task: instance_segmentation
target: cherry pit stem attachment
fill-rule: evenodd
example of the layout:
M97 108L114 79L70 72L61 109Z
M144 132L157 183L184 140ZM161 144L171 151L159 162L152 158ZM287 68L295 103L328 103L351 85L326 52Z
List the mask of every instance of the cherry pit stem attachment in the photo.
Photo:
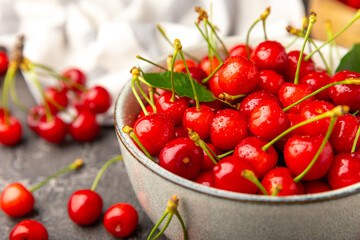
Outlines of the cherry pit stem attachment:
M217 156L207 145L202 139L200 139L199 135L193 130L189 128L188 129L188 135L191 140L193 140L196 145L201 147L203 150L208 156L215 165L216 165L219 160Z
M253 171L246 169L245 169L241 172L241 176L244 178L245 178L250 181L257 186L264 195L269 195L266 190L258 179L255 175Z

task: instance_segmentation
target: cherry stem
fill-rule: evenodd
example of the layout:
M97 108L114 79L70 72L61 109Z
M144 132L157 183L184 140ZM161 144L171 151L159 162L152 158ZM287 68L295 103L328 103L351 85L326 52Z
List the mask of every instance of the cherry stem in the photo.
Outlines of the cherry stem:
M246 169L245 169L241 172L241 176L244 178L245 178L250 181L258 187L264 195L268 195L267 191L266 190L258 179L255 175L253 171Z
M154 96L155 92L156 92L154 87L150 86L149 85L148 90L150 98L150 102L153 104L155 104L154 100ZM156 106L155 109L153 107L153 111L154 109L156 114Z
M330 39L334 36L333 35L332 25L330 21L328 21L325 23L325 27L327 32L328 39ZM337 55L340 60L341 56L341 55L338 47L334 39L330 42L331 46L329 47L334 47L336 51ZM332 56L332 51L330 53L331 55L329 56Z
M191 140L193 140L196 145L201 147L203 150L208 156L215 165L217 164L217 162L214 157L217 155L207 146L207 145L200 137L195 131L189 128L188 129L188 135ZM213 155L208 151L211 150L211 152L215 155Z
M205 35L204 33L199 26L198 23L195 23L196 26L207 43L210 48L211 48L214 53L216 57L219 62L219 63L223 63L223 62L220 57L217 51L212 45L209 40ZM210 61L212 60L210 59L209 59Z
M10 88L10 94L12 99L16 106L24 112L27 113L29 112L29 109L21 103L18 97L16 90L16 79L15 76L12 80L11 78Z
M173 43L172 42L167 35L165 31L161 26L160 24L157 24L157 28L168 43L173 47L174 47ZM198 63L201 61L189 53L184 51L183 50L184 55L197 62Z
M324 64L328 74L331 75L332 73L332 71L327 62L322 52L320 51L319 50L319 54ZM317 48L317 46L315 42L310 38L307 40L312 44L313 44L314 47Z
M220 160L215 152L204 142L204 143L206 147L213 156L215 159L217 163L219 160Z
M336 45L335 41L331 41L329 47L329 52L330 68L332 72L333 70L333 53L334 45ZM330 21L326 21L325 23L325 27L327 35L327 39L330 39L333 35L331 23Z
M161 218L159 220L154 227L150 233L147 239L147 240L151 240L153 238L151 238L155 232L156 230L164 220L169 213L168 211L165 211Z
M330 136L336 121L337 117L338 116L332 116L331 119L328 129L328 130L325 136L321 145L313 159L305 170L296 177L294 178L294 182L298 182L305 176L315 163L322 151Z
M141 143L134 132L133 128L132 128L128 126L124 126L122 130L125 133L129 134L129 135L137 144L145 154L147 157L153 161L154 161L152 157L149 153Z
M212 73L200 82L204 83L202 84L206 84L215 74L223 65L225 63L221 62L214 71L210 72Z
M172 92L172 96L170 100L171 102L175 102L175 92L174 75L174 67L176 59L178 52L177 48L176 50L175 48L174 54L172 58L170 73L171 71L171 76ZM184 64L186 64L185 62L184 60Z
M351 114L354 116L356 116L360 111L360 110L358 110L353 113Z
M283 108L284 113L285 112L291 108L299 104L309 98L330 87L336 85L347 84L351 84L360 85L360 78L349 78L347 79L342 81L336 82L331 83L322 87L303 98L299 100L285 108Z
M307 124L326 118L331 117L337 117L345 114L349 111L349 107L345 105L339 105L334 108L326 112L316 116L314 118L308 119L297 124L289 128L280 134L268 143L263 146L262 149L263 151L267 151L270 146L271 146L280 139L287 134L296 129Z
M271 189L272 191L271 197L272 196L277 196L281 191L283 187L282 186L282 185L277 184Z
M227 152L217 156L219 157L217 158L221 159L230 155L234 153L234 150L231 150Z
M208 17L204 18L204 24L205 28L206 38L210 40L208 41L212 44L211 45L214 43L210 37L209 38L208 25L208 18L206 18ZM212 67L212 63L213 55L209 44L208 47L208 55L210 67L210 71L211 73L213 69Z
M174 214L175 213L169 213L169 215L166 222L164 226L158 234L153 238L151 239L154 240L155 240L159 238L163 233L166 229L170 223L170 221L171 221Z
M96 188L101 177L106 169L112 164L118 161L124 160L122 156L118 156L116 157L115 157L109 160L102 166L97 175L92 185L91 190L94 191L95 191Z
M358 129L359 130L357 130L355 138L352 146L351 153L355 152L358 140L359 140L360 130L360 125Z
M299 36L297 36L284 48L288 49L289 48L298 40Z
M268 39L266 31L266 20L270 13L271 8L269 7L267 7L261 15L260 18L262 21L263 28L265 41L269 40Z
M217 33L216 29L215 28L211 22L209 21L207 21L208 24L215 36L219 41L223 48L227 57L231 56L230 55L228 50L226 46L223 41Z
M261 21L261 18L257 18L259 19L256 19L250 27L247 33L246 38L246 50L248 58L249 60L250 58L250 52L249 45L250 33L256 24L260 21Z
M309 19L309 24L306 33L304 37L304 42L301 50L299 55L296 72L294 82L294 84L298 84L299 78L300 68L303 56L303 53L307 42L313 25L316 21L316 13L312 11L310 14Z
M168 70L164 67L158 64L157 64L154 62L150 60L144 58L139 55L138 55L135 57L141 60L149 63L157 67L166 71Z
M5 110L9 109L8 108L8 95L10 84L16 73L18 68L18 64L17 63L12 61L13 62L10 62L8 69L6 73L3 86L2 105ZM9 124L8 119L9 115L8 111L4 111L4 120L6 124Z
M139 104L143 111L145 115L145 116L149 115L148 110L147 112L146 108L138 94L135 88L135 81L137 81L138 77L140 74L140 73L139 69L135 68L134 67L131 71L132 75L132 81L131 85L133 93Z
M138 78L137 76L136 83L138 88L140 92L146 101L150 104L152 108L154 113L158 112L156 111L156 107L153 101L150 100L143 90L140 84L139 76Z
M238 99L238 98L242 98L246 96L246 94L232 95L231 95L227 93L223 92L224 93L219 94L218 98L225 101L230 102L231 102Z
M269 40L268 39L266 31L266 26L265 21L267 20L262 20L262 24L263 28L265 41Z
M307 56L303 59L307 60L310 59L313 54L318 51L323 47L334 40L335 39L340 35L356 21L360 18L360 10L359 8L356 14L350 22L346 25L338 32L326 41L319 47L317 48L313 51Z
M46 184L51 180L69 171L78 169L79 168L82 166L83 166L83 160L79 158L73 162L73 163L57 172L51 176L47 178L43 181L39 183L33 187L28 191L33 192L40 188Z

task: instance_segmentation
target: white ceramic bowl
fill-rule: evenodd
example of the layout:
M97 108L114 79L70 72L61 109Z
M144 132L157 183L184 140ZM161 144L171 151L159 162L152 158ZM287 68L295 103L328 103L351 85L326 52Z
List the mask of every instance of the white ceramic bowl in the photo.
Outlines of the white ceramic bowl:
M169 172L147 158L135 145L129 136L122 132L122 127L126 125L132 126L140 110L131 90L130 80L118 97L115 110L115 125L121 151L124 157L126 169L134 190L144 210L154 223L158 221L164 212L168 199L175 194L180 198L179 211L185 221L190 239L360 239L360 183L342 189L318 194L282 197L260 196L230 192L204 186L182 178ZM174 218L173 221L165 232L166 236L172 239L182 239L182 230L178 221ZM206 54L206 46L202 44L188 50L201 57ZM226 40L227 45L231 47L243 40L235 37ZM287 38L279 40L284 44L288 43L292 39ZM299 41L293 48L299 49L303 41ZM166 56L159 59L158 63L165 63ZM144 70L148 70L152 67L148 66Z

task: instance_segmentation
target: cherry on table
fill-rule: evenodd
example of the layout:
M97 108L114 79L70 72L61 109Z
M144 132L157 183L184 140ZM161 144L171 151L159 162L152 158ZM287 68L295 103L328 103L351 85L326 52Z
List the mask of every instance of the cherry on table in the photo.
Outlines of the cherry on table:
M164 92L159 98L156 103L156 108L158 113L161 113L169 117L175 124L176 125L181 125L183 121L183 117L184 113L189 106L189 103L185 97L179 97L179 96L175 94L175 98L173 102L172 99L172 92Z
M311 86L313 90L314 91L318 90L318 89L327 85L331 82L331 77L325 72L309 72L299 80L300 83L305 83ZM329 92L329 88L328 88L324 90L315 95L315 98L321 100L327 101L330 100Z
M0 143L6 146L13 146L20 142L22 135L22 128L21 124L17 118L13 116L6 116L8 117L2 116L4 117L0 117Z
M136 209L132 205L125 203L117 203L112 206L105 212L103 220L104 226L107 231L112 235L118 237L124 237L128 236L135 231L138 223L138 215Z
M286 69L284 73L284 77L287 82L292 82L294 81L297 67L300 54L300 51L296 50L288 53L288 64ZM303 60L306 56L306 54L303 54L303 56L301 60L301 63L299 73L299 80L303 77L308 73L315 71L315 65L311 58L307 61Z
M48 120L46 116L42 116L39 121L38 124L37 134L42 138L51 143L58 144L62 143L64 140L66 136L67 132L67 125L62 119L57 116L52 116L52 119Z
M210 129L211 123L214 117L214 110L208 106L204 105L200 105L198 110L196 107L191 107L187 109L186 110L183 115L183 126L186 132L188 128L189 128L195 131L199 135L201 139L205 140L206 139L210 136Z
M264 90L271 93L276 94L277 94L278 91L280 87L285 81L282 75L280 75L274 71L272 70L264 69L266 70L261 70L259 73L259 82L256 89L259 90Z
M30 240L48 240L48 233L46 229L40 222L33 220L23 220L14 226L9 236L9 240L25 240L23 239Z
M69 124L68 129L70 135L76 140L80 142L88 142L94 140L98 135L100 131L100 126L97 121L94 113L87 111L80 111L72 122Z

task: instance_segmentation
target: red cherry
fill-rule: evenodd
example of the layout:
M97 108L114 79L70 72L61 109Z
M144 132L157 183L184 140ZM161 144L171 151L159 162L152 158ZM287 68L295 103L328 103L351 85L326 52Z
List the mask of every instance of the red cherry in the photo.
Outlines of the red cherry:
M287 134L275 143L276 148L280 150L283 150L286 143L289 138L296 135L304 135L304 133L302 131L302 127L299 127L295 129ZM290 123L290 124L289 128L301 122L300 116L294 113L286 113L286 115Z
M329 93L331 98L336 105L347 105L350 107L350 111L353 111L360 110L360 86L358 85L346 85L342 84L340 85L336 85L329 88ZM353 72L346 70L344 70L337 73L333 76L331 81L332 83L341 81L350 78L360 78L360 73Z
M350 114L345 114L347 115L339 116L336 122L333 130L329 139L332 145L334 152L339 153L348 152L348 154L351 150L353 143L355 139L356 133L359 127L358 119ZM359 142L358 140L356 149L360 146L360 140Z
M208 84L209 82L209 87L212 93L217 97L222 93L224 92L222 88L220 87L219 82L219 71L217 71L209 81Z
M143 146L149 153L149 154L153 156L157 156L165 145L166 144L175 138L175 127L173 121L166 116L162 114L151 114L153 115L148 115L137 119L134 124L134 132ZM153 140L156 139L156 141Z
M159 88L155 88L155 90L153 96L155 104L156 104L156 103L161 95L166 92L168 91ZM150 99L150 94L149 97Z
M208 75L210 75L219 65L220 64L217 58L213 56L211 60L211 66L212 68L210 70L210 60L208 56L205 56L200 63L199 67Z
M29 112L27 116L27 124L30 129L34 132L37 133L38 128L38 124L41 117L44 116L45 116L45 109L43 105L35 105L37 106L32 107Z
M244 44L239 44L233 47L233 48L229 50L229 55L232 56L241 56L245 58L248 58L246 47L246 45ZM249 45L249 52L250 54L254 51L253 50Z
M331 77L325 72L309 72L311 73L307 73L304 77L301 78L299 82L301 83L305 83L311 86L313 90L314 91L319 89L320 88L325 86L326 85L330 84L331 80ZM324 100L325 101L330 100L329 93L329 88L328 88L324 90L315 95L315 98L320 100Z
M255 135L260 137L268 141L270 141L288 128L290 124L285 113L283 111L276 103L272 102L265 102L265 103L256 107L252 112L250 116L249 123L249 128L251 132Z
M67 132L67 126L65 122L57 116L53 116L51 121L47 121L46 116L42 116L44 117L41 117L39 122L38 124L38 128L37 132L40 137L51 143L58 144L62 143L64 140L66 136Z
M208 76L204 70L202 68L198 67L190 67L189 68L188 67L190 74L192 78L196 80L199 84L202 84L202 80L206 78ZM185 68L182 71L182 72L187 74L187 72Z
M183 126L179 126L175 127L175 138L184 137L188 137L188 133L184 130Z
M20 217L24 216L31 212L33 208L35 200L31 192L26 189L21 183L15 182L17 183L12 183L5 187L1 193L0 198L0 205L3 212L13 218Z
M333 163L328 173L328 180L329 184L333 189L337 189L341 188L360 182L360 153L342 153L335 156Z
M304 188L301 182L295 183L293 179L294 177L289 169L284 167L279 167L270 171L266 174L261 182L261 183L268 193L270 195L274 192L276 188L280 188L281 189L277 196L282 196L297 195L304 194ZM260 194L262 194L261 191Z
M210 187L214 187L214 176L213 171L207 171L205 172L201 172L193 179L192 180L197 183Z
M182 60L177 60L174 65L174 72L182 72L183 69L185 69L185 66ZM189 69L189 67L197 67L198 65L195 61L188 59L185 60L185 61Z
M80 142L88 142L94 140L98 135L100 131L100 126L97 121L94 113L86 111L81 111L71 123L69 126L69 132L72 137L76 140Z
M217 147L224 150L229 150L234 149L237 144L244 138L247 136L247 129L248 123L245 117L241 115L238 111L231 109L225 109L223 110L219 110L214 117L211 126L210 132L211 142Z
M234 56L227 59L224 64L220 69L219 76L219 84L221 88L227 93L231 95L247 94L248 93L255 89L259 81L258 71L255 65L252 61L240 56Z
M189 106L189 104L186 98L184 97L180 97L176 95L174 101L171 100L172 96L172 92L166 92L161 95L156 104L156 108L158 112L163 114L169 117L175 124L176 125L181 125L183 120L183 116L185 111Z
M56 103L63 108L66 108L68 105L68 100L66 92L63 88L63 90L59 90L54 87L49 87L45 89L45 94L47 99L53 99L51 100L53 101L46 100L52 114L55 114L61 110L57 107L57 106L52 103L52 101Z
M194 178L200 171L201 165L203 161L204 156L201 148L194 143L191 139L184 137L186 138L177 138L173 140L164 146L159 155L159 165L165 169L175 174L188 179Z
M15 225L15 226L12 230L9 236L9 240L25 240L23 239L30 240L48 240L48 233L45 227L39 222L32 220L24 220Z
M261 149L267 142L261 138L255 137L247 137L239 142L239 143L236 147L234 152L234 156L238 157L251 163L256 170L260 179L264 177L267 172L268 172L276 166L278 160L278 156L276 151L272 145L266 152Z
M145 107L149 115L154 114L154 110L152 106L150 105L148 105ZM142 109L138 116L138 118L144 117L145 115L145 113Z
M93 223L100 217L102 210L103 202L101 196L96 192L89 189L85 189L83 190L79 190L73 193L70 198L68 204L68 213L71 220L75 223L79 225L89 225Z
M285 80L289 82L293 82L295 78L296 71L299 58L300 54L300 51L296 50L297 51L292 51L288 53L288 65L286 70L284 74ZM303 59L302 57L299 74L299 80L303 77L308 73L315 71L315 65L311 58L307 61L303 60L306 56L306 54L303 54Z
M284 153L285 162L288 167L296 176L303 172L308 166L313 159L321 145L324 138L323 136L314 136L310 137L306 136L292 136L287 142L285 146ZM320 155L310 170L304 175L303 180L315 180L320 178L326 174L330 167L333 160L333 151L331 146L329 142L327 141Z
M117 203L109 208L106 212L103 220L105 229L114 236L119 237L125 237L129 235L134 232L137 226L138 222L138 215L136 209L132 205L125 203Z
M70 68L63 72L62 75L63 76L69 79L68 81L62 81L62 84L64 88L78 92L79 90L76 86L76 85L85 86L86 82L86 75L80 70L76 68Z
M253 92L244 98L241 103L239 109L240 113L248 118L250 117L251 113L257 106L261 105L265 102L272 102L279 105L280 107L280 102L277 97L271 93L264 91L253 91Z
M202 163L201 170L202 171L211 171L215 165L214 163L206 153L203 149L203 151L204 159ZM216 147L211 143L206 143L209 148L217 155L219 155L223 153L224 152L220 149ZM212 157L214 155L209 151Z
M260 43L251 54L251 58L255 63L259 70L268 69L273 70L280 74L284 73L286 71L288 59L288 56L285 49L279 42L273 41L265 41L261 43Z
M0 51L0 77L4 75L7 71L9 62L6 52L2 51Z
M346 0L344 1L346 5L355 9L359 9L360 7L360 1L358 0Z
M87 91L85 94L84 101L84 106L88 108L91 111L96 114L101 113L105 113L110 107L112 103L112 99L111 96L106 89L100 86L95 86Z
M215 187L221 189L236 192L254 194L257 192L257 186L247 179L242 177L242 171L246 169L253 171L256 176L257 174L255 168L248 162L237 157L233 156L229 156L220 160L213 170L214 174L214 179Z
M324 101L315 100L315 101L310 102L302 108L300 115L301 122L302 121L303 121L311 119L336 107L332 104ZM324 119L318 120L311 123L305 125L301 127L301 131L307 135L312 136L321 135L325 135L328 130L329 125L330 121L330 118L326 118Z
M277 94L278 91L281 85L285 82L283 76L276 73L275 71L271 70L263 70L259 72L259 75L260 79L256 89L260 90L264 90L271 93L276 94Z
M332 190L330 186L326 183L322 181L318 180L313 180L315 181L308 181L304 182L305 193L307 194L311 194L325 192Z
M309 85L305 84L284 83L280 88L278 92L278 96L283 107L284 108L285 108L296 102L301 99L313 92L312 88ZM289 109L287 112L299 114L302 108L308 103L314 100L316 98L313 96L304 101Z
M22 134L22 127L20 122L14 116L10 116L5 119L5 117L0 117L0 143L6 146L13 146L20 142Z
M210 129L211 123L215 115L213 109L205 105L200 105L200 110L199 110L195 107L188 108L184 113L183 118L183 126L186 132L188 128L189 128L195 131L200 137L200 138L204 140L208 138L210 134Z

